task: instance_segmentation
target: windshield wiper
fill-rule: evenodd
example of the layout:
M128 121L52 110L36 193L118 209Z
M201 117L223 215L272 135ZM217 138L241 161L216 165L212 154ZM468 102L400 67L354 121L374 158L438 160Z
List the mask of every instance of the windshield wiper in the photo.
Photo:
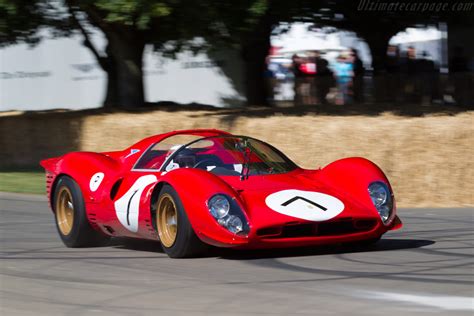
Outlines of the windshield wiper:
M244 139L243 143L243 147L242 144L239 144L238 148L242 151L244 159L242 166L242 168L240 174L240 179L241 181L247 179L248 179L250 170L250 160L252 152L251 146L249 145L248 140L249 139Z

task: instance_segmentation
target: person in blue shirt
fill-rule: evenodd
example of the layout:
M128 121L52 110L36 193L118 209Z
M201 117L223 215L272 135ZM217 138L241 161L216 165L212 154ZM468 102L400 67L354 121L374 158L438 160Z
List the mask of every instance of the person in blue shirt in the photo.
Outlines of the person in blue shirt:
M337 59L337 60L333 67L334 69L334 75L337 83L338 93L337 91L336 104L339 105L343 105L351 102L352 91L351 90L353 79L354 73L353 68L353 64L349 57L346 53L342 53Z

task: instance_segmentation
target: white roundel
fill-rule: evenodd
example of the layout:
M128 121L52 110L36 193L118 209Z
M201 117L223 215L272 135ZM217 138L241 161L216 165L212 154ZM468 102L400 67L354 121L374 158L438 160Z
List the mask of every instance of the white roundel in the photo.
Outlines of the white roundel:
M97 190L101 183L104 178L104 173L100 172L98 172L91 177L90 182L90 189L93 193L94 192Z
M317 192L297 190L285 190L273 193L268 196L265 201L268 207L277 212L286 215L302 219L313 221L324 221L335 217L341 213L344 209L344 205L342 201L330 195Z
M138 225L140 206L141 195L147 186L157 181L157 177L154 175L146 175L137 179L134 183L124 195L114 202L114 205L117 217L122 225L129 230L133 232L138 232Z

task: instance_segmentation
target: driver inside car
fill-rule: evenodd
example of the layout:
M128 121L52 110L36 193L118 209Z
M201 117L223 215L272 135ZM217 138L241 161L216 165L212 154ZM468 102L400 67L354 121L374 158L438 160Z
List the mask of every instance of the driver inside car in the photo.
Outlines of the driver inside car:
M178 164L180 169L181 168L193 168L196 164L196 155L192 150L184 148L185 149L180 150L174 158L174 162Z

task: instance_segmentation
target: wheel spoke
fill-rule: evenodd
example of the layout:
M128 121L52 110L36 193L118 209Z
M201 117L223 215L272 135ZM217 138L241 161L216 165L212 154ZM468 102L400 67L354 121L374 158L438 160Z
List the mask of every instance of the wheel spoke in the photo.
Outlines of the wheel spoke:
M161 243L166 247L171 247L174 243L176 239L178 226L177 209L174 201L170 194L163 194L160 198L158 204L157 217L156 221Z
M64 235L68 235L71 231L73 226L74 216L74 206L72 200L72 195L70 190L65 186L59 188L57 201L56 206L56 216L57 222L60 232Z

